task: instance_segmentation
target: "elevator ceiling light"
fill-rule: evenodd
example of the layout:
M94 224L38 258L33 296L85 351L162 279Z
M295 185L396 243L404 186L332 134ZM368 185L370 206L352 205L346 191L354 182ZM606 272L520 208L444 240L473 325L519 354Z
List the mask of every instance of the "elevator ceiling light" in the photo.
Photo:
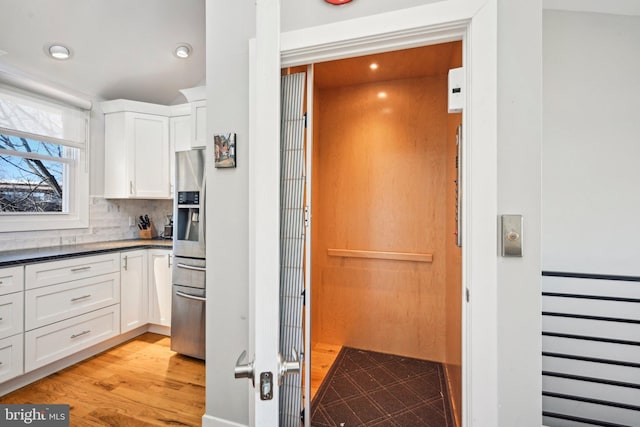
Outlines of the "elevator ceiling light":
M377 70L379 67L380 66L376 63L371 63L369 67L372 70Z
M71 55L70 49L62 45L58 44L53 44L48 47L47 51L50 56L56 59L64 60L68 59Z
M180 44L175 50L175 55L179 58L180 58L184 59L189 57L191 53L191 48L192 47L187 44Z
M383 91L382 91L378 93L377 96L379 99L383 99L387 98L387 93Z

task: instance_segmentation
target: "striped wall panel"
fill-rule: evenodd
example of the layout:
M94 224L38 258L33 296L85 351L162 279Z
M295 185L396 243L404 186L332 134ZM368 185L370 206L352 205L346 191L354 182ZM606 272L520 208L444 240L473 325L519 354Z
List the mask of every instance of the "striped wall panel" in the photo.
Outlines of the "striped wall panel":
M281 110L280 221L280 352L285 359L292 360L292 349L301 353L303 349L303 332L302 325L304 297L304 272L303 268L305 235L304 214L305 171L304 142L305 119L303 112L303 104L305 88L305 72L282 76L281 81ZM299 427L302 407L302 379L300 374L285 376L280 391L280 427Z
M640 278L634 277L552 272L543 272L542 283L542 328L543 422L545 426L556 427L603 426L607 427L640 426Z

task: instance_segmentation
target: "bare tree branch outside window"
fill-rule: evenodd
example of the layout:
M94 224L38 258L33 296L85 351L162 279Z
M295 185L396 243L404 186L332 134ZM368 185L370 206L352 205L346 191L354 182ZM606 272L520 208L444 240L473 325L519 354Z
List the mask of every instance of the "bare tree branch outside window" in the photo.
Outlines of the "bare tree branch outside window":
M54 159L63 159L65 147L55 144L8 135L0 134L0 149L4 150L0 155L0 212L63 212L63 174L65 170L65 163ZM15 155L9 152L14 151Z

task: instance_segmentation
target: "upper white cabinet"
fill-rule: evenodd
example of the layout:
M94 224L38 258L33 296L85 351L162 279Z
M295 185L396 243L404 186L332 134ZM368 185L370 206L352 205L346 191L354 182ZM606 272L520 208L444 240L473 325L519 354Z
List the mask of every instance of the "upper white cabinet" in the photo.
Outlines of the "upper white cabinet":
M158 114L145 113L138 111L117 111L116 109L129 109L134 110L130 104L143 104L141 103L122 102L114 105L115 100L102 104L105 112L105 198L128 198L161 199L172 198L170 167L169 126L169 117Z
M191 110L191 144L190 148L197 148L206 147L207 138L206 113L206 86L200 86L181 90L180 91L189 103Z
M193 136L192 143L192 148L206 147L207 138L206 115L206 100L202 100L191 103L191 128Z

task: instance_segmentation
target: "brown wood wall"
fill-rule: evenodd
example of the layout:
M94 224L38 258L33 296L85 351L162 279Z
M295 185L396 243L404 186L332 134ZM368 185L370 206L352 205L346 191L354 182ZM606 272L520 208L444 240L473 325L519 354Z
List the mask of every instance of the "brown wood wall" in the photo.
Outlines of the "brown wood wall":
M312 292L312 340L445 362L450 351L447 335L447 322L453 321L447 313L451 296L447 289L448 240L454 241L448 219L451 215L450 180L447 165L452 162L450 127L447 110L447 75L441 75L315 90L313 163ZM432 263L404 261L334 257L327 254L327 249L341 249L434 254ZM379 92L386 92L386 98L379 98Z

